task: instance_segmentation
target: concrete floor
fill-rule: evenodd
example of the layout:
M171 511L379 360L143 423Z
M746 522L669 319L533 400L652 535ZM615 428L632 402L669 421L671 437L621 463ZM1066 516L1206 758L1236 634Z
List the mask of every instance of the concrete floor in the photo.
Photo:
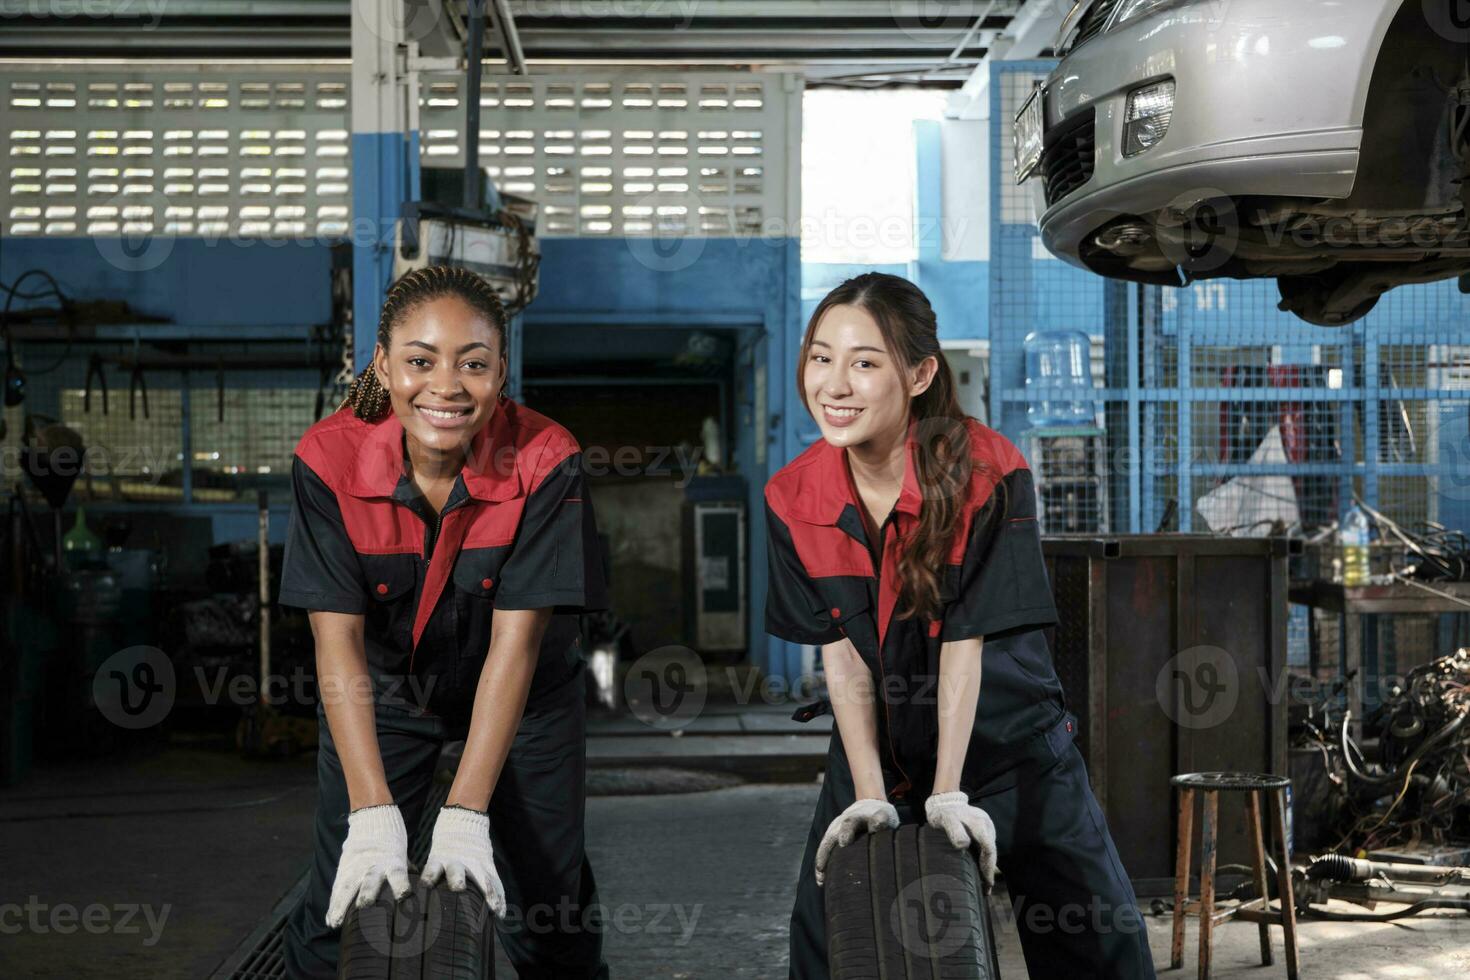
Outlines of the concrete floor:
M0 956L0 977L72 978L76 977L205 978L302 871L310 849L309 828L315 800L315 759L306 754L283 762L249 761L226 749L177 745L165 752L135 759L41 771L19 786L0 790Z
M0 978L200 978L208 975L299 875L308 854L307 833L314 797L310 756L277 763L244 761L231 752L198 746L176 746L159 755L101 766L40 772L23 785L0 794ZM815 785L746 785L691 795L595 798L589 802L589 842L604 901L617 914L605 944L614 978L784 978L787 916L815 793ZM1301 924L1302 976L1343 980L1470 977L1470 916L1439 914L1379 925L1312 922ZM1280 930L1273 930L1278 964L1261 968L1254 925L1227 922L1217 933L1214 976L1220 979L1283 976ZM1008 903L997 894L996 909L1004 977L1027 977ZM1149 939L1162 976L1194 977L1194 920L1184 970L1167 972L1169 920L1148 916Z

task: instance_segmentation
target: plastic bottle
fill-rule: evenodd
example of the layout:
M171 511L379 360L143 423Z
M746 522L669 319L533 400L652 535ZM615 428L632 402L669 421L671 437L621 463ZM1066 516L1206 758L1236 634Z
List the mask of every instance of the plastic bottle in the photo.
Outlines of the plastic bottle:
M1366 515L1356 504L1348 509L1340 524L1338 535L1342 554L1343 584L1348 587L1366 585L1369 575L1369 548L1370 522Z
M1090 363L1091 339L1087 334L1076 330L1031 332L1023 341L1026 373L1025 384L1027 388L1053 389L1044 400L1028 401L1028 422L1034 427L1091 425L1095 423L1095 409Z
M103 556L103 543L100 537L87 526L85 515L85 507L78 506L73 526L62 536L63 562L65 568L72 571L89 568L101 563Z
M63 550L67 552L98 553L102 552L102 540L88 526L85 519L85 508L79 505L77 509L73 527L63 537Z

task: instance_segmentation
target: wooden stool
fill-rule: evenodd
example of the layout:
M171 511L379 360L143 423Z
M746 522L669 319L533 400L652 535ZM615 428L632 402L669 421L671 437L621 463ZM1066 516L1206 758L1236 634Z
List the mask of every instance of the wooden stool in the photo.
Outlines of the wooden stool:
M1295 914L1286 825L1286 790L1290 785L1290 778L1264 774L1236 772L1209 772L1173 776L1170 783L1178 788L1178 823L1171 968L1182 968L1186 913L1195 912L1200 917L1198 971L1199 980L1210 977L1211 950L1214 926L1235 917L1258 923L1262 965L1273 964L1269 925L1280 924L1284 932L1288 980L1298 980L1298 955ZM1217 912L1215 905L1216 830L1219 792L1245 792L1254 861L1253 868L1258 897ZM1267 794L1272 802L1272 826L1279 845L1277 877L1281 911L1271 910L1262 831L1262 797ZM1194 797L1197 789L1203 795L1201 838L1200 900L1188 902Z

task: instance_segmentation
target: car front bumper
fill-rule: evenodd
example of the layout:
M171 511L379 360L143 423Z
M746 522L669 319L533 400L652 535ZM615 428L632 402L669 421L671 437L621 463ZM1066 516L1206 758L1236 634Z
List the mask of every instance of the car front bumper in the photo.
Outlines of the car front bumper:
M1346 4L1332 0L1198 0L1095 37L1067 56L1046 84L1045 111L1048 134L1090 127L1090 141L1083 135L1047 153L1091 153L1091 173L1081 185L1048 204L1041 179L1030 181L1044 245L1055 254L1080 266L1079 250L1086 237L1119 215L1151 216L1171 206L1182 210L1201 200L1240 195L1345 198L1352 192L1362 137L1363 109L1376 55L1397 6L1396 0L1362 0ZM1165 77L1176 80L1176 99L1169 131L1157 146L1132 158L1122 155L1124 120L1128 92Z

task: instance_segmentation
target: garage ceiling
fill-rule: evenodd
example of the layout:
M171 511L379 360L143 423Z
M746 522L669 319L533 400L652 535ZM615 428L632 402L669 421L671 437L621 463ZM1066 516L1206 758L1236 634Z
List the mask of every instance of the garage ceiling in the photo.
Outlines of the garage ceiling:
M877 86L896 84L959 87L1027 1L1019 0L669 0L510 0L508 4L530 71L618 65L739 68L802 71L811 84ZM88 0L75 6L57 3L53 14L0 19L0 57L347 58L350 50L349 16L354 0ZM487 54L498 61L498 34L493 28L486 35ZM465 0L449 0L462 11Z

